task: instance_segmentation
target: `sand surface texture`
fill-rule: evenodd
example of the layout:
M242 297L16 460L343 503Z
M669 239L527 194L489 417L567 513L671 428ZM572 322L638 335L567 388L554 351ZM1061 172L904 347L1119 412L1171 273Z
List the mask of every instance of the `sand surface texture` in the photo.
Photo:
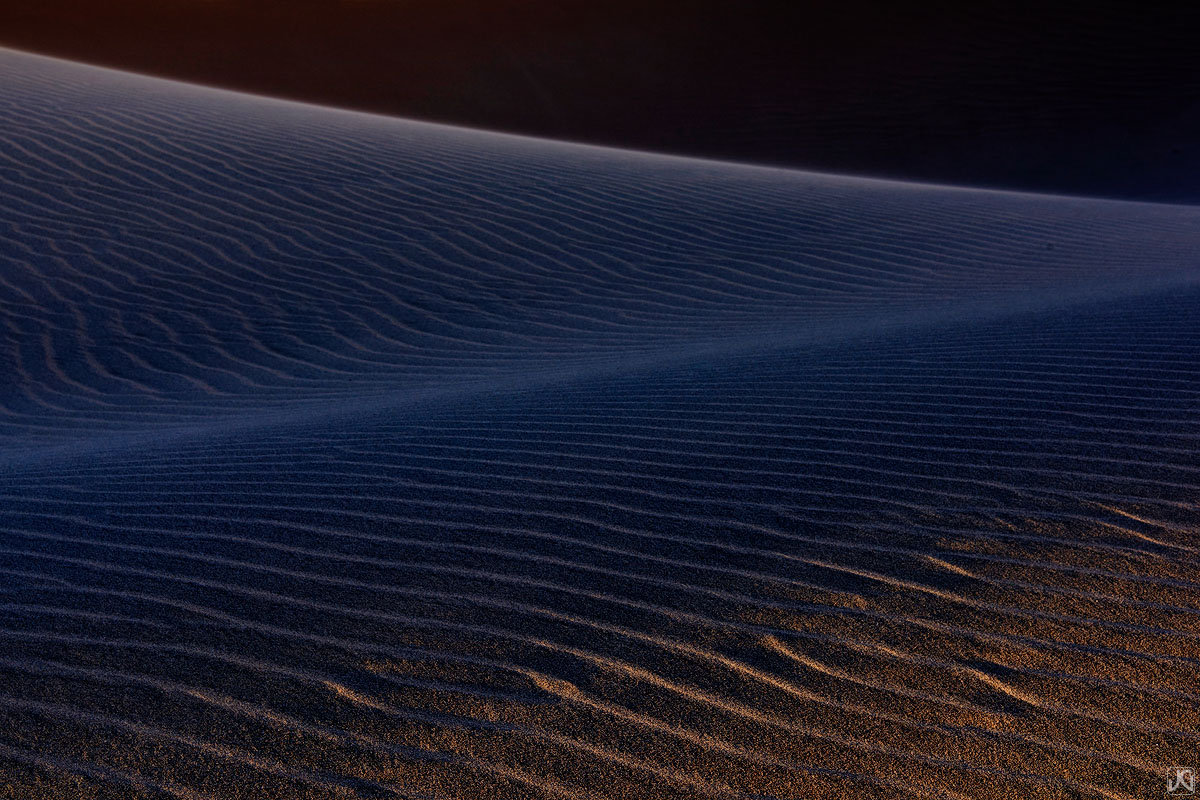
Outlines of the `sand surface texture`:
M1168 768L1200 761L1200 449L1200 209L873 181L555 144L234 95L0 51L0 797L7 798L943 798L1161 798Z

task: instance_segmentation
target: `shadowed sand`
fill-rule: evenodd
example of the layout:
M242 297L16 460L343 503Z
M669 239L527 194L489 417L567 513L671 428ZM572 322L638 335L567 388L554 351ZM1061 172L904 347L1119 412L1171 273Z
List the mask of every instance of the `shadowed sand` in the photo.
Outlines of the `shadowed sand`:
M655 156L481 133L235 95L0 51L0 774L2 798L474 798L1153 797L1200 745L1200 555L1196 508L1200 349L1200 209L875 181Z
M328 105L568 140L845 173L1133 199L1198 202L1200 95L1195 56L1200 10L1194 3L1162 4L925 0L914 4L869 0L452 0L8 0L0 5L0 45L144 73Z

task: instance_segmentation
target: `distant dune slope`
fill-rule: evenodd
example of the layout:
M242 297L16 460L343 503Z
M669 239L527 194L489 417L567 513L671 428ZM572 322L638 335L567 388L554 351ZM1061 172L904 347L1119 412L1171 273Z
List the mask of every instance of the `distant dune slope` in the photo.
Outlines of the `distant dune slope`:
M1200 734L1200 458L1200 209L848 179L555 144L249 98L0 51L0 798L466 798L1161 797L1168 768L1194 760Z
M0 45L163 76L337 106L564 139L839 172L1106 196L1200 202L1200 72L1195 68L1200 9L1195 3L1055 2L932 0L902 3L871 0L297 0L8 0L0 5Z

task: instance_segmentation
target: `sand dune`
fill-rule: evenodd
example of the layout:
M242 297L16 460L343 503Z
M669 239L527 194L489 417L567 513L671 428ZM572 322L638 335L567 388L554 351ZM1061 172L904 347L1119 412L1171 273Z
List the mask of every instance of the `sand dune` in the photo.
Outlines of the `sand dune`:
M0 51L0 608L0 798L470 798L1159 797L1169 766L1194 762L1200 732L1200 545L1197 510L1200 391L1200 209L878 181L648 155L454 129L236 95Z
M604 0L103 0L11 0L0 4L0 46L277 97L560 139L834 172L1145 200L1198 202L1200 97L1195 54L1200 11L1193 3L1015 3L1010 0L925 0L919 3L882 3L877 0Z

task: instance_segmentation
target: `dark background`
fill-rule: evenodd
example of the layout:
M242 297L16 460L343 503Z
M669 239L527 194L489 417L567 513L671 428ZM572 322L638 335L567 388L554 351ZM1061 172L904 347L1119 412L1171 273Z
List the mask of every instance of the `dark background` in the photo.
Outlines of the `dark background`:
M21 49L268 94L473 126L640 148L835 171L1052 191L1173 200L1200 200L1200 3L1176 3L1173 11L1100 3L1006 4L985 2L898 4L858 2L668 2L609 0L5 0L0 5L0 42Z

